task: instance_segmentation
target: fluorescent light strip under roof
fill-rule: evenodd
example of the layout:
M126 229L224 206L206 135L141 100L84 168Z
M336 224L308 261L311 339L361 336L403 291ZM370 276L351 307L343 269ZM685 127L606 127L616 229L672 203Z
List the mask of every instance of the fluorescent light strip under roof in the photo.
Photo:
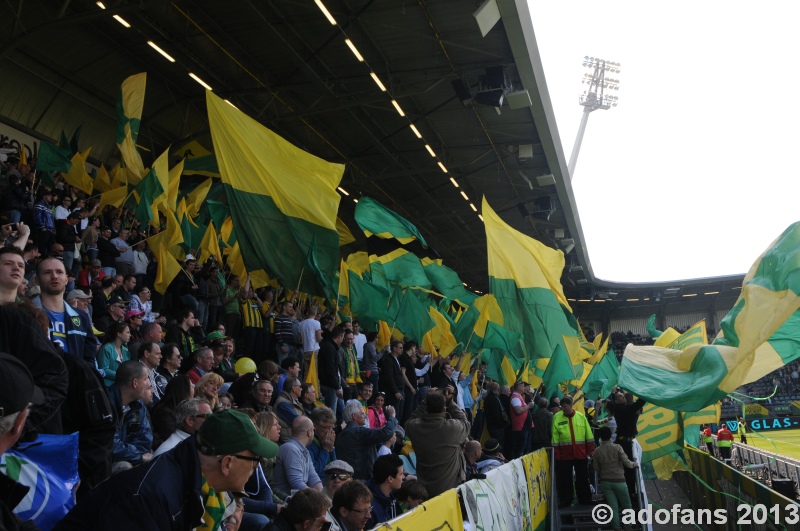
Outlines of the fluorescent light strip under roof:
M484 219L480 213L478 216L483 223Z
M348 196L350 195L346 190L341 187L337 187L337 189L345 195Z
M355 56L359 62L364 62L364 59L350 39L348 38L349 39L345 39L345 42Z
M207 89L209 90L213 90L211 86L210 86L197 76L193 73L189 72L189 76L202 86Z
M315 0L316 5L317 5L331 24L332 25L336 25L336 21L334 18L321 1L322 0Z
M105 10L106 8L103 2L99 1L95 3L97 4L96 5L102 9Z
M713 295L721 293L718 291L713 291L711 292L705 292L704 295Z
M697 293L694 293L690 294L683 294L682 297L693 297L697 296Z
M237 110L241 110L238 107L229 100L227 99L224 100L224 101L231 106L237 109Z
M462 190L461 193L462 197L467 201L469 201L469 199L466 193Z
M147 44L156 51L169 61L173 63L176 62L175 59L166 52L152 41L147 41Z
M454 187L459 188L459 186L456 180L452 177L450 177L450 180Z
M444 165L441 161L437 162L437 163L440 168L444 173L448 173L448 171Z
M401 117L404 117L405 115L404 111L402 109L396 100L392 100L392 103L395 108Z
M370 75L373 79L379 88L382 92L386 92L386 88L378 77L375 72L371 72Z
M127 21L120 16L118 15L113 15L113 18L126 28L130 28L131 26Z
M473 203L470 203L470 207L471 207L473 211L477 212L477 209Z
M357 200L359 199L354 198L353 197L353 201L356 203L360 202Z
M412 131L413 131L417 138L421 139L422 137L421 133L418 130L415 126L414 124L410 124L410 127Z
M432 157L436 157L436 155L432 148L431 149L430 145L426 144L425 147L426 149Z

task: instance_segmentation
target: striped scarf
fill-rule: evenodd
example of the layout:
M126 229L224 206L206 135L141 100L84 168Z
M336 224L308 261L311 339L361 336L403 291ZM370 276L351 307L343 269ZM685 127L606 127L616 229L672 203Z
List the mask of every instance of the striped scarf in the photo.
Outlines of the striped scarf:
M216 493L208 484L206 478L202 476L201 492L204 499L204 506L205 512L203 516L203 524L195 529L201 531L216 531L220 529L225 510L225 501L222 493Z

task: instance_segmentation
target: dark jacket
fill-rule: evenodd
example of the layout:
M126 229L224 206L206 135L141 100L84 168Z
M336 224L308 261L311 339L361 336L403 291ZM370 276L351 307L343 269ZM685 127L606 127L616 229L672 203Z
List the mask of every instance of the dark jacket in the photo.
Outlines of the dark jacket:
M151 462L114 476L104 483L102 488L96 489L80 501L54 529L58 531L116 531L165 530L186 531L199 527L204 512L201 489L201 470L194 437L190 437L172 450L154 458Z
M112 462L126 461L135 464L141 462L142 455L151 451L153 444L153 437L152 428L147 413L146 408L140 399L129 404L128 412L123 412L120 390L115 383L108 388L109 401L115 414L115 430L112 455Z
M296 531L296 528L291 524L287 522L281 514L279 514L265 527L266 531Z
M114 440L115 429L114 418L103 381L93 366L84 360L71 356L62 356L69 375L69 387L67 397L61 409L64 434L79 432L79 444L78 467L81 482L80 491L92 489L111 476L111 456Z
M39 531L33 522L22 522L12 511L26 496L31 488L13 480L4 474L0 473L0 530L7 531Z
M632 438L638 434L637 423L639 415L638 411L646 405L645 399L639 399L631 404L618 404L610 402L607 405L608 410L613 412L617 425L616 436Z
M99 237L97 242L98 252L98 259L101 261L102 267L115 268L115 264L116 258L120 256L119 250L108 240L102 237Z
M396 429L397 425L397 419L393 417L388 419L386 425L379 429L374 429L358 426L353 423L348 423L344 430L337 435L335 445L338 459L348 462L354 469L353 478L361 480L371 479L373 466L377 457L376 446L390 440Z
M65 253L74 253L77 234L75 227L69 223L64 219L55 221L56 238L56 242L61 244Z
M508 426L510 417L507 410L505 410L498 395L490 390L487 394L484 400L484 418L488 429L503 429Z
M336 389L342 388L341 387L338 347L331 339L327 339L321 343L318 355L318 373L320 385Z
M277 505L273 500L273 495L272 490L267 480L262 466L259 464L246 483L244 491L249 495L243 498L245 512L250 513L262 514L271 518L277 514Z
M370 519L364 529L371 529L381 523L389 521L399 515L402 511L399 507L397 501L393 495L386 496L372 478L364 483L370 488L373 495L372 506L372 513Z
M38 322L34 317L12 304L0 304L0 352L5 352L16 357L29 369L37 386L41 388L45 401L42 405L31 408L24 432L62 434L62 425L60 409L67 395L68 385L68 374L64 362Z
M531 432L531 443L536 448L544 448L552 445L552 428L553 414L546 408L539 408L533 415L534 428Z
M401 368L394 356L387 352L381 359L379 363L380 371L379 386L381 391L389 395L393 395L398 392L402 393L405 383L403 377L403 373Z

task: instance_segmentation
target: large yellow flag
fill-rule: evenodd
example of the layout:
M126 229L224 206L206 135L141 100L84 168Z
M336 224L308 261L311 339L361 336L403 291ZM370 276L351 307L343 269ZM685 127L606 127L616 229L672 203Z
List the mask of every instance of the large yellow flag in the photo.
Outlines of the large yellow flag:
M218 264L222 264L222 254L219 246L217 234L212 221L209 221L209 223L203 238L200 243L200 250L198 262L202 264L211 256L215 257Z
M91 176L86 172L85 165L87 159L91 148L89 148L83 152L76 153L72 158L72 163L68 173L61 173L67 183L88 194L92 193L94 186Z
M442 356L448 356L454 351L458 343L450 328L450 321L435 308L432 305L429 309L429 313L435 324L434 328L429 331L426 335L438 349L438 354ZM436 351L431 351L431 354L436 354Z
M106 205L113 205L116 209L120 207L128 195L128 187L124 185L117 188L111 189L105 192L100 195L100 201L97 208L98 213L102 212Z
M161 232L147 238L148 246L150 249L154 249L158 247L158 245L163 245L168 250L184 241L180 225L172 211L167 211L165 215L166 217L166 228Z
M338 216L336 219L336 228L339 235L339 245L342 246L346 245L355 241L355 237L354 237L346 224Z
M95 189L101 192L105 192L109 191L113 188L111 182L108 172L105 167L102 163L97 172L93 185ZM102 208L98 208L98 212L102 212Z
M192 218L198 216L200 208L205 200L210 189L213 181L210 177L208 179L199 185L186 196L186 203L188 212Z
M116 142L120 151L125 167L132 170L128 180L129 184L136 184L146 175L141 157L136 148L135 142L138 136L143 108L147 73L140 73L129 77L122 83L117 103L117 112L118 120L116 138Z
M166 251L163 245L159 244L156 249L156 256L158 263L158 268L154 287L159 293L164 294L171 283L177 275L181 273L182 269L180 265L177 261L170 253Z

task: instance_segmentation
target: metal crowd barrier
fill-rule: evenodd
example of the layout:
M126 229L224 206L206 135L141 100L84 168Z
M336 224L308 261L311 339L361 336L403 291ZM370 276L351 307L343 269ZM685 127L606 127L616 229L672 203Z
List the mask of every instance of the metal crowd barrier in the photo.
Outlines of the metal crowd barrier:
M798 488L800 484L800 460L795 459L740 443L734 442L732 447L731 458L728 464L742 472L770 486L774 490L791 499L798 499ZM714 436L712 454L719 459L719 453L716 443L716 436Z

